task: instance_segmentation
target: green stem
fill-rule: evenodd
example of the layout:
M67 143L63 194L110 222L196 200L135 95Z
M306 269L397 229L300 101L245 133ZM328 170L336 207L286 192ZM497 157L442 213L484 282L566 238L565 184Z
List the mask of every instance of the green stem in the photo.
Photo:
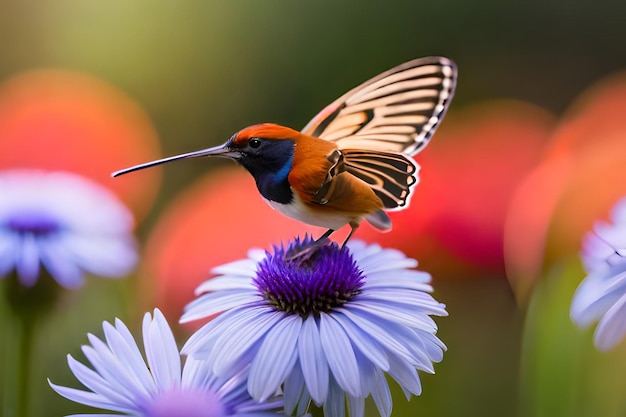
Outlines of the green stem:
M0 415L10 417L14 416L12 400L16 397L15 393L14 374L13 363L16 350L14 340L14 327L8 318L8 312L2 308L2 327L0 331L3 339L0 354L1 356L2 390L0 394L2 408L0 410ZM0 304L0 308L5 306Z
M54 280L43 272L34 286L25 288L19 281L17 276L13 274L6 278L0 287L6 298L7 313L5 317L8 321L7 326L12 328L13 332L3 336L5 352L3 352L4 360L4 369L3 416L12 417L28 417L31 412L32 399L34 360L33 352L35 347L36 327L51 311L59 293L58 286Z
M31 317L13 316L9 322L4 318L2 352L2 384L0 416L9 417L29 417L32 381L31 375L33 367L33 353L35 333L35 320Z
M29 417L29 412L31 379L32 361L33 357L32 355L34 343L34 337L35 321L33 317L23 316L19 318L20 323L19 334L19 339L17 355L19 356L17 375L18 380L16 381L17 391L16 417Z

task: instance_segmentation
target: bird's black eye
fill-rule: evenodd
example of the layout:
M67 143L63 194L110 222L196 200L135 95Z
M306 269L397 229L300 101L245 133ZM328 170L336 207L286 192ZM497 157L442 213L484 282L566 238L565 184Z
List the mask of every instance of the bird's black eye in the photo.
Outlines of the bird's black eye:
M261 140L257 138L253 138L249 140L249 146L252 148L258 148L261 144Z

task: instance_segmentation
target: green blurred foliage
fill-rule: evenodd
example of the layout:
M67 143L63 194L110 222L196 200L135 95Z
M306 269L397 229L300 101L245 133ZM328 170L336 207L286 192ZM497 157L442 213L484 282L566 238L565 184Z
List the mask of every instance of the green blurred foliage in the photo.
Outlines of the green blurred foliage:
M332 1L307 2L238 0L229 2L193 1L57 0L53 2L4 0L0 5L0 79L22 70L41 67L60 67L86 71L109 81L138 100L151 115L163 139L165 154L169 154L220 143L241 127L258 122L272 121L296 127L303 126L317 111L351 87L392 66L416 57L437 53L453 58L460 67L459 87L452 110L476 99L503 97L523 99L559 112L584 88L599 77L626 66L626 55L620 53L626 31L620 18L626 16L626 5L619 1L578 2L558 1L513 2L444 0L435 2L403 1L376 2ZM171 197L171 193L207 169L200 163L168 171L162 201Z
M572 258L553 266L535 290L525 321L521 363L521 384L520 407L521 415L531 417L570 416L590 417L599 416L623 416L626 409L626 399L623 394L624 378L626 374L626 345L622 344L610 352L598 352L591 343L593 330L582 331L571 324L569 313L570 304L580 276L584 275L580 260Z
M240 0L228 1L188 0L2 0L0 8L0 81L24 70L53 67L72 69L94 74L124 91L146 108L161 136L165 155L183 152L221 143L237 130L252 123L271 121L295 127L303 126L316 112L345 91L372 76L409 59L434 54L449 56L457 62L460 73L458 90L451 111L477 100L502 97L526 100L559 113L590 83L609 73L626 68L623 43L626 38L626 2L557 0L520 2L444 0L440 1L328 1ZM475 278L460 282L435 281L436 297L448 305L451 317L440 319L440 336L450 349L434 376L424 376L424 394L406 404L400 391L394 391L394 416L536 416L617 415L626 408L614 389L623 386L623 371L605 380L597 369L609 371L619 357L586 352L591 349L590 334L577 331L566 316L574 285L582 278L582 271L571 267L561 277L561 289L542 286L525 323L521 396L519 379L523 313L517 308L504 277L499 280ZM93 280L79 293L66 294L54 316L42 325L33 374L36 416L57 416L87 410L58 397L44 382L48 376L56 383L77 386L64 361L67 352L81 359L80 349L89 331L101 336L101 321L122 317L137 331L142 312L133 310L136 289L133 281ZM165 204L182 188L209 168L200 162L166 168L163 188L149 220L141 226L140 235L145 237ZM589 369L581 361L590 354L599 368ZM11 334L5 311L1 337ZM2 370L5 387L12 379L6 367Z

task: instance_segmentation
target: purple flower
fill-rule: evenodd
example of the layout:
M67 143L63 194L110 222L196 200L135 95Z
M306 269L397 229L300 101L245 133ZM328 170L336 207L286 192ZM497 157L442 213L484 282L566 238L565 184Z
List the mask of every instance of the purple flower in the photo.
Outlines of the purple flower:
M112 278L122 277L130 272L137 262L136 246L132 232L134 225L132 214L110 191L91 181L75 174L64 172L48 172L36 170L12 170L0 172L0 279L14 272L23 286L34 287L44 268L61 286L72 289L82 286L85 273Z
M114 325L104 322L105 341L89 334L90 346L83 346L83 354L91 362L93 370L68 355L68 363L73 373L89 391L59 386L48 381L55 391L69 400L102 409L113 411L118 415L152 417L269 417L279 415L283 400L271 395L264 404L252 400L246 389L246 372L241 372L229 378L218 377L211 370L210 362L187 358L184 367L172 332L161 312L155 309L153 318L147 312L143 321L143 340L147 364L127 327L117 318ZM99 413L83 415L97 417L112 415Z
M309 400L323 407L326 417L344 417L346 397L352 417L364 416L364 399L371 395L381 415L387 417L391 414L392 401L385 373L391 376L404 390L407 395L422 393L418 371L434 372L432 363L442 359L445 346L435 335L437 327L430 315L446 316L446 308L431 297L430 274L412 269L417 263L400 252L353 240L344 249L335 244L322 247L311 254L287 261L285 255L309 246L313 241L306 239L302 242L297 240L288 248L276 247L273 253L251 250L248 258L215 268L213 272L220 275L205 282L197 289L197 293L205 293L188 305L181 321L186 322L221 314L198 330L183 347L183 352L212 363L212 370L219 375L228 375L250 365L248 389L253 398L263 401L282 386L284 391L285 408L288 415L297 407L305 407Z
M599 322L594 335L594 342L599 350L608 350L614 347L626 334L626 199L622 199L614 208L612 212L613 224L603 223L597 223L594 227L594 231L586 236L583 242L583 262L587 270L588 274L577 289L573 298L570 313L572 320L581 327L587 327L597 321Z

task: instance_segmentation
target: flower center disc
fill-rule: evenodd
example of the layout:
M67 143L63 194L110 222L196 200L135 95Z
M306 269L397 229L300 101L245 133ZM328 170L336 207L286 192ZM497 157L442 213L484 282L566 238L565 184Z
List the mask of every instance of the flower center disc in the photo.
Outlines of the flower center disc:
M9 229L17 233L31 233L37 235L42 235L52 233L59 229L59 225L58 220L49 215L48 214L34 211L23 211L15 214L8 219L6 225Z
M143 415L146 417L226 417L228 414L218 395L212 392L196 390L190 390L172 389L162 393L149 404Z
M266 258L259 264L256 277L254 282L260 292L267 301L278 310L307 317L310 313L330 312L333 308L340 307L361 292L364 277L346 246L341 248L335 243L311 249L314 251L290 260L285 259L287 254L297 253L312 246L314 240L306 238L301 242L297 238L288 249L276 246L273 254L268 253Z

